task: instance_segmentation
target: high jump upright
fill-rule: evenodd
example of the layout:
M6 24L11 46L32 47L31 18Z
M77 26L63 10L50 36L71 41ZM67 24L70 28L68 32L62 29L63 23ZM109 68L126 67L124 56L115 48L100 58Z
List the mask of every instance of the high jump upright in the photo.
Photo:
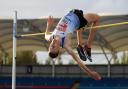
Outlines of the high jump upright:
M13 53L12 66L12 89L16 89L16 42L17 38L16 40L17 30L17 11L14 12L13 23Z

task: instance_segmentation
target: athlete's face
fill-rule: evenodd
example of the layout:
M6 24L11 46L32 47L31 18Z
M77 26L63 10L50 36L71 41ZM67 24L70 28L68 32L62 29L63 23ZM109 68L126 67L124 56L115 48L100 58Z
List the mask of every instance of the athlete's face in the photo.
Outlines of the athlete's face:
M55 39L54 38L50 44L49 48L49 52L56 53L59 51L60 47L59 42Z

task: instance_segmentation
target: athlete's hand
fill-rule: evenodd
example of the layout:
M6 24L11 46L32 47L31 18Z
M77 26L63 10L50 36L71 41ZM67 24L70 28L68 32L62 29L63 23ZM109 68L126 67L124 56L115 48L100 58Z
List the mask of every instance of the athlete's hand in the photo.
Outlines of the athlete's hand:
M47 26L51 26L53 23L53 18L54 17L50 16L47 18Z
M101 80L101 76L97 73L98 72L92 71L90 75L93 79L97 80Z

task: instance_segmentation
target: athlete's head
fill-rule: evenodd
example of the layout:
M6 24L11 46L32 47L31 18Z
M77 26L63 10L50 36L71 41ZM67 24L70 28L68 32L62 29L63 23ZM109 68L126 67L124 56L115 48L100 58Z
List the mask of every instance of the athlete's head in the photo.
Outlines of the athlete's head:
M49 46L49 56L52 58L56 58L58 56L60 47L59 41L55 39L53 39Z

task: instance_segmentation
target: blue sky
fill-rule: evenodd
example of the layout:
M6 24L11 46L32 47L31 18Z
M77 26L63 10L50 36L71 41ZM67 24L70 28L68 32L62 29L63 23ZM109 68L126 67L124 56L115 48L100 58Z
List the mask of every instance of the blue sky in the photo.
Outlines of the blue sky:
M18 12L18 17L21 18L36 18L45 17L49 15L52 15L54 17L62 17L65 13L71 9L76 8L84 10L85 14L86 13L90 12L104 14L102 13L113 14L128 14L128 7L127 9L128 0L0 0L0 18L11 18L13 17L13 13L16 9Z

